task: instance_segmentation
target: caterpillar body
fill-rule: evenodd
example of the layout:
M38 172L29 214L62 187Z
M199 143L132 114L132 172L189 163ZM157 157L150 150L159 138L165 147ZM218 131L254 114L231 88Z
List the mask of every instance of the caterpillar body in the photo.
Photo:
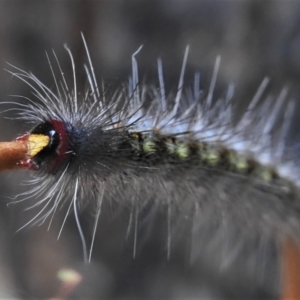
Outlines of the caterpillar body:
M263 98L268 79L264 79L243 115L236 119L234 89L231 84L222 99L215 99L214 94L221 57L217 58L208 92L204 93L199 87L199 74L195 74L195 82L191 88L186 84L184 78L189 46L186 50L176 92L168 94L165 90L162 62L158 60L158 85L140 84L136 57L140 49L132 55L132 75L128 83L110 96L97 82L87 45L83 37L88 63L85 67L88 88L81 94L77 89L75 65L71 51L66 47L72 62L74 83L71 89L67 84L63 72L55 55L61 78L56 77L53 66L48 57L56 88L52 90L32 74L14 67L10 73L26 83L33 91L34 99L27 99L27 104L17 103L20 117L33 125L33 129L19 138L27 140L31 146L28 159L20 162L24 168L30 169L32 189L20 195L16 202L37 198L31 207L41 206L40 212L23 226L50 221L63 204L67 205L67 215L73 209L82 241L85 260L90 262L98 223L103 207L112 202L128 212L127 235L133 235L132 252L135 259L141 254L145 241L141 236L145 226L156 227L148 220L162 214L165 221L163 248L167 262L177 257L188 256L189 271L198 271L201 278L206 278L207 274L222 283L221 291L230 297L234 294L228 286L233 286L238 295L279 295L279 278L278 271L280 264L276 255L276 239L290 235L299 240L299 182L295 160L296 155L288 143L287 138L295 107L295 102L287 100L288 89L284 88L277 98ZM81 227L79 208L89 204L93 206L94 226L90 246L86 246L86 239ZM231 275L240 273L239 264L243 263L243 274L232 283ZM186 243L179 242L187 239Z

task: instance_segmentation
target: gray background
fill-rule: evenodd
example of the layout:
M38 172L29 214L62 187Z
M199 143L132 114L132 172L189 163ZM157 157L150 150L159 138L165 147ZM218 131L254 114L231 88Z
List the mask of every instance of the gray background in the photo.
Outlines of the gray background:
M131 55L142 43L144 47L138 57L140 72L150 79L156 76L156 60L159 56L163 59L167 89L176 88L184 51L187 44L191 46L187 69L187 78L192 78L193 71L201 71L203 88L207 88L216 56L220 54L222 59L218 82L221 87L233 82L237 86L236 96L241 103L249 101L254 94L259 84L265 76L271 76L270 92L277 94L286 83L291 87L291 98L298 99L300 70L300 1L216 1L166 0L132 1L0 1L0 101L12 101L8 94L30 95L29 89L4 71L7 61L25 70L31 71L50 87L54 87L46 58L45 51L50 52L54 49L64 69L70 71L70 60L62 44L67 43L74 55L77 66L79 79L84 76L82 65L87 62L80 34L81 30L86 38L98 79L102 77L107 85L113 87L126 81L131 71ZM62 267L71 267L85 274L85 280L76 295L95 297L113 297L111 274L104 262L110 259L110 249L105 249L105 239L116 234L115 240L121 239L120 229L122 224L113 226L105 230L99 230L99 239L103 244L95 255L95 261L87 270L83 267L80 241L77 234L77 230L71 217L60 240L56 241L63 215L58 217L48 233L46 224L40 227L27 228L20 232L15 233L34 213L23 213L22 209L27 205L6 205L15 194L26 187L20 187L20 179L27 174L2 174L0 180L0 266L0 297L4 298L13 295L17 297L53 297L60 285L55 278L56 271ZM0 121L0 140L10 140L27 129L26 125L16 120L6 120L1 116ZM181 290L184 296L189 294L189 287L182 285ZM124 299L134 295L124 292ZM84 88L85 84L84 79L80 88Z

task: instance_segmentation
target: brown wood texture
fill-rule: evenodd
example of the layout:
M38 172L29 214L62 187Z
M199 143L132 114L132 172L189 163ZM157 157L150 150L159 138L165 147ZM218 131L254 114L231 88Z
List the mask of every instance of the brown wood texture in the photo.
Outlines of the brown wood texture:
M283 244L282 258L283 260L283 293L281 299L284 300L289 300L300 299L300 246L293 239L289 238L290 239L285 240Z
M14 141L10 142L0 142L0 172L6 170L14 169L19 167L18 164L22 159L26 159L28 149L27 142L23 141Z

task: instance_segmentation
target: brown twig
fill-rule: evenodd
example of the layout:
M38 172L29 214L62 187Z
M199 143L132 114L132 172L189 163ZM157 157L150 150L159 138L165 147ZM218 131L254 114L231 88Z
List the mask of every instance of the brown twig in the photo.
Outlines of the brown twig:
M290 239L285 240L283 246L282 256L283 260L283 293L281 299L284 300L293 300L300 299L300 247L293 239L289 238Z
M14 141L10 142L0 142L0 172L3 171L8 170L15 169L19 167L19 162L26 159L28 151L28 145L27 141Z

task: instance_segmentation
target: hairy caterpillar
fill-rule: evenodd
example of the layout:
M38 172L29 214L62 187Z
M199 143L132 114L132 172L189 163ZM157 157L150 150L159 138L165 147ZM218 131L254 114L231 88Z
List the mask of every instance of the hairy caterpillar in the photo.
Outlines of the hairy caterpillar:
M22 202L34 197L38 199L31 207L41 206L40 212L24 226L51 221L57 210L65 203L68 207L66 217L73 208L82 241L85 260L90 261L98 222L103 206L112 203L128 211L127 233L133 237L132 250L135 260L144 250L143 245L147 239L141 232L149 230L142 227L157 227L152 224L157 216L165 221L163 232L154 233L164 241L160 245L164 250L164 259L170 262L179 258L180 262L188 260L189 272L196 272L199 278L211 278L210 282L218 282L222 294L233 295L275 295L279 293L278 280L278 266L278 259L274 257L276 240L287 235L298 236L299 229L298 212L299 203L297 170L294 161L295 156L286 139L295 106L294 102L286 101L287 89L283 89L277 98L264 100L263 94L268 81L264 80L243 115L236 121L234 107L233 86L229 87L223 98L213 99L220 59L216 62L208 92L204 93L199 87L199 75L195 74L195 81L191 89L184 81L185 69L188 57L188 47L185 53L177 89L174 94L165 92L162 62L158 60L158 85L140 84L136 56L139 50L132 55L132 75L128 84L112 95L108 94L97 82L85 41L88 63L85 67L88 85L84 94L77 91L76 72L72 54L67 47L73 66L73 87L69 88L57 59L57 64L61 78L57 78L49 59L50 65L57 91L51 90L32 74L14 67L13 74L32 88L35 99L26 99L29 104L16 103L20 108L19 116L33 125L33 130L19 138L28 140L33 146L28 160L20 162L25 168L32 169L31 189L19 196ZM87 248L79 217L79 208L89 204L93 204L95 221L91 245Z

